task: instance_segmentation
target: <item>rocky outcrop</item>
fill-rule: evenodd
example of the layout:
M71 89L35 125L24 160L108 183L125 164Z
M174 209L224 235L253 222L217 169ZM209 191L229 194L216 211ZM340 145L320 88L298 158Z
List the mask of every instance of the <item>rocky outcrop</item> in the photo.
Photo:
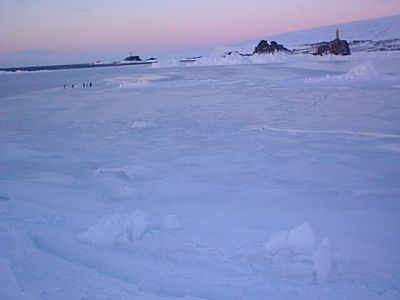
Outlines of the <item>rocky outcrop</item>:
M290 53L290 51L282 45L272 40L270 45L266 40L263 40L259 42L259 43L256 47L253 53L254 54L272 54L277 52L281 52Z
M329 54L346 56L347 55L351 55L349 44L346 40L342 40L338 38L330 42L326 42L322 43L318 46L317 51L314 55L327 55Z

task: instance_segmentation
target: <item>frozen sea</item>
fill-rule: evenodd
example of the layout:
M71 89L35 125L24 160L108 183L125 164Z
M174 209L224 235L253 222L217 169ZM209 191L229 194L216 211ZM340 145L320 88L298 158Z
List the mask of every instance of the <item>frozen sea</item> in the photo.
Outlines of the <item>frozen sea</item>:
M0 299L162 299L166 300L357 299L400 299L400 52L359 54L343 58L305 56L261 58L255 63L230 59L206 59L193 65L161 64L157 68L146 66L132 66L30 73L0 74ZM83 82L93 82L93 88L83 88Z

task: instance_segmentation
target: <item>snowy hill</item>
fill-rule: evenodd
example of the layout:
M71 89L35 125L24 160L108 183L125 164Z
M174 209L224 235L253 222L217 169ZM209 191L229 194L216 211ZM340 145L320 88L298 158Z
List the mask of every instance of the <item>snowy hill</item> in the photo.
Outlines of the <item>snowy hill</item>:
M326 26L296 31L274 35L266 36L237 44L230 47L244 53L251 53L259 41L263 39L268 40L275 40L290 48L297 48L302 45L316 43L334 39L336 29L339 28L341 33L341 37L349 41L360 40L367 40L378 41L400 39L400 15L392 16L346 23L330 25Z

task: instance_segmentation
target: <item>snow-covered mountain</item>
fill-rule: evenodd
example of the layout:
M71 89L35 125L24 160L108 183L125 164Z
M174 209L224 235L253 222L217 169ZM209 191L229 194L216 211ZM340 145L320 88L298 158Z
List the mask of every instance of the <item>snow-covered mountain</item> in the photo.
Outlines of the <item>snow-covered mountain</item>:
M263 39L268 40L275 40L289 48L295 49L307 44L317 43L319 42L331 40L335 38L336 29L339 28L342 38L350 41L383 41L400 39L400 15L392 16L346 23L329 25L320 27L301 30L285 33L275 35L265 36L237 44L230 47L243 53L251 53L259 41ZM400 45L399 40L396 44Z

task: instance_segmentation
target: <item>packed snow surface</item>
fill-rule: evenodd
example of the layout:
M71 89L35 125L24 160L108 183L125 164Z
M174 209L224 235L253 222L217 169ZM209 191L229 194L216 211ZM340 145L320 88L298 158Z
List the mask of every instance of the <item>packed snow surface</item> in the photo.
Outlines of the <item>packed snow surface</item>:
M178 299L182 300L341 299L400 299L400 53L370 54L361 53L350 57L266 56L247 58L236 56L221 58L205 58L196 65L170 63L158 68L143 65L108 68L0 75L0 299ZM82 82L93 82L93 88L82 88Z

